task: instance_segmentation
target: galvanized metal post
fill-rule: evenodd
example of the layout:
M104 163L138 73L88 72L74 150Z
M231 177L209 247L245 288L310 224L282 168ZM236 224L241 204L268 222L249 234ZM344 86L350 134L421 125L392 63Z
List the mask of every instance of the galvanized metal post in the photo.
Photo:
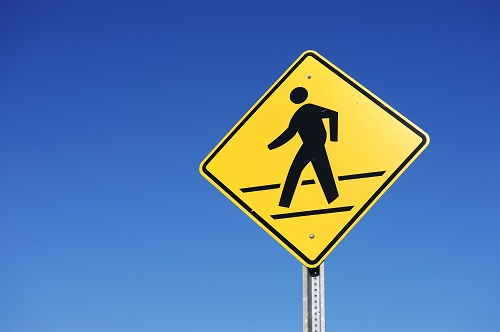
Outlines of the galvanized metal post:
M303 265L303 332L325 332L325 300L324 277L324 262L319 267L313 268L308 268Z

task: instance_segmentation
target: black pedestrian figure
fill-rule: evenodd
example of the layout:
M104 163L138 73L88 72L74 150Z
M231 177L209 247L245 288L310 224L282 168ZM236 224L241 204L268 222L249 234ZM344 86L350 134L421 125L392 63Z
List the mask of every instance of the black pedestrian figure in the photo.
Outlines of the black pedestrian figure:
M279 206L285 207L289 207L299 180L301 174L306 165L311 162L328 203L334 201L339 195L325 148L326 138L326 131L322 119L329 118L330 136L330 141L338 141L338 113L334 111L309 103L301 106L292 117L288 128L272 142L267 146L271 150L277 148L286 143L298 133L303 143L293 161L287 176L280 199ZM306 89L302 87L296 87L290 94L291 101L296 104L302 104L308 98L308 93Z

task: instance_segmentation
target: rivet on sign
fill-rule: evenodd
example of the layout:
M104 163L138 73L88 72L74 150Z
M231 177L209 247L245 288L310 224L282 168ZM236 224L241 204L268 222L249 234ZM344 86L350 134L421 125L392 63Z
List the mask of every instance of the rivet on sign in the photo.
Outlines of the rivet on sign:
M310 75L309 73L307 76L308 79L311 79L312 77L311 73Z
M312 239L316 236L313 234L311 234L309 235L310 239Z

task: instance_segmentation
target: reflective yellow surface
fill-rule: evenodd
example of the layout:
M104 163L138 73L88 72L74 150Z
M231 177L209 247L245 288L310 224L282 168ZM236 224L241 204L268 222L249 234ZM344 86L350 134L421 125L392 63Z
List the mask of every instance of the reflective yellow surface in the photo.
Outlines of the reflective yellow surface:
M259 225L307 267L317 267L377 200L429 143L429 138L424 132L314 51L308 51L303 54L250 110L205 159L200 166L201 173ZM333 142L327 138L325 147L340 197L328 204L311 162L303 169L290 206L282 207L278 205L285 180L293 160L302 144L301 137L297 133L289 142L271 151L267 146L288 127L291 118L300 106L290 101L290 92L297 87L304 87L308 92L307 102L338 112L338 140ZM325 118L324 127L329 134L329 123ZM245 192L244 188L254 188ZM320 211L315 214L309 211Z

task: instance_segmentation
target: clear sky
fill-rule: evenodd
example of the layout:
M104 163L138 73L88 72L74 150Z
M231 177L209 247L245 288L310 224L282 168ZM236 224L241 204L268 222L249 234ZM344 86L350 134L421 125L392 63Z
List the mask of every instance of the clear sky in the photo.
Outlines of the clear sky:
M499 203L500 136L500 5L494 0L444 1L365 1L6 1L0 2L0 332L17 332L302 331L302 265L199 174L198 166L206 155L302 52L313 48L431 135L431 144L325 260L327 331L437 331L500 331L500 224Z

